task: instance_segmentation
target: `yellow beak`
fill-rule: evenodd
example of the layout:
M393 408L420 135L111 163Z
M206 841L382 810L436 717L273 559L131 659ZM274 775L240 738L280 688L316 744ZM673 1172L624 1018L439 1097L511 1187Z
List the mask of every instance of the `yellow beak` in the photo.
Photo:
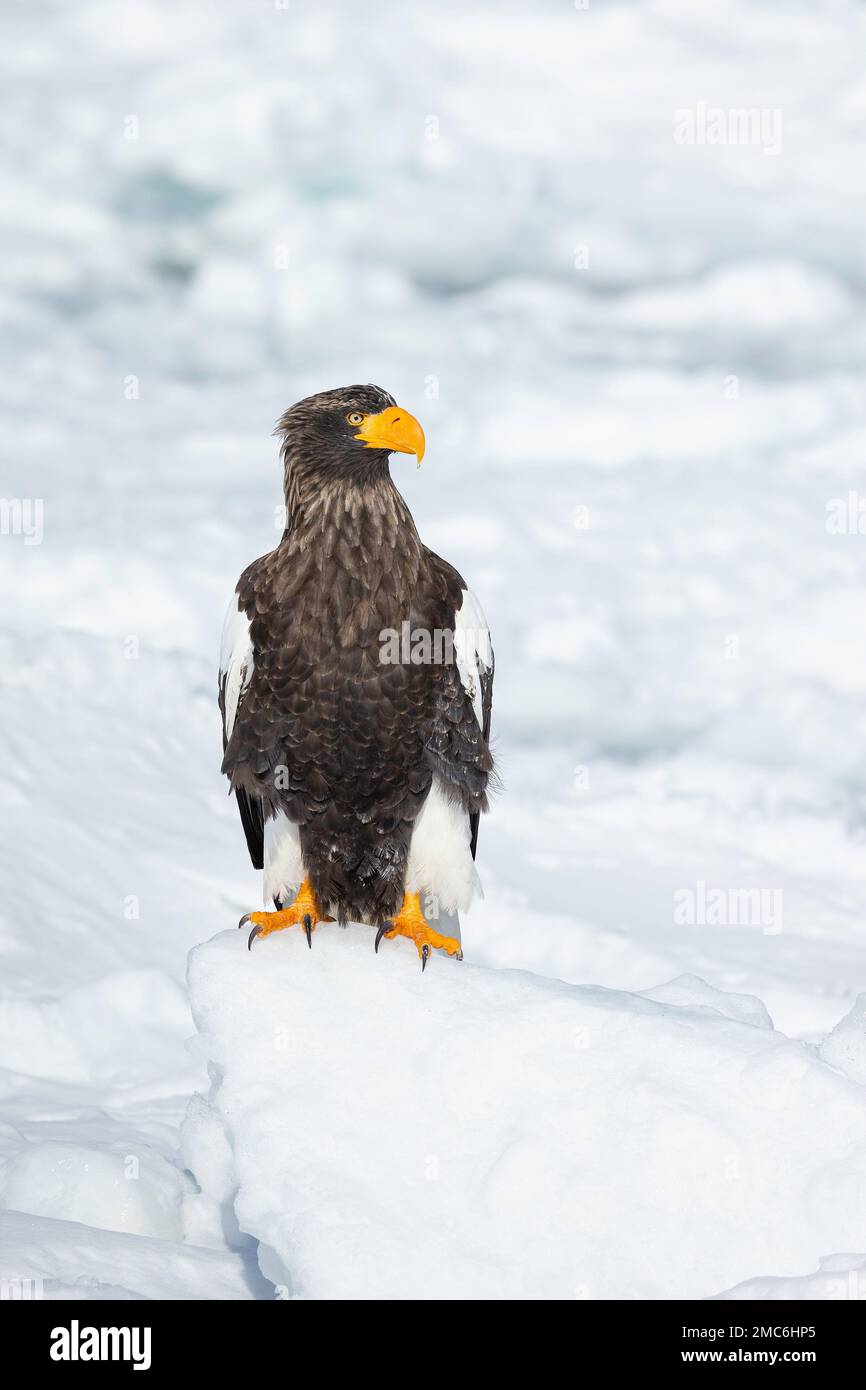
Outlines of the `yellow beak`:
M354 437L368 447L415 454L419 468L425 451L425 438L421 425L409 412L399 407L391 407L377 414L367 416Z

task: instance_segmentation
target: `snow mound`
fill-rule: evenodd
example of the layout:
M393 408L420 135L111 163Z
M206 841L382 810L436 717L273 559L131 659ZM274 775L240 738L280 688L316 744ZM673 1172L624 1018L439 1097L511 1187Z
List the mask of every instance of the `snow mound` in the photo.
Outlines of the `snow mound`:
M684 974L665 984L640 992L644 997L658 1002L700 1009L710 1009L724 1017L756 1027L771 1029L773 1025L769 1014L762 1001L751 995L739 994L718 989L696 976L689 974Z
M185 1176L159 1153L148 1149L136 1154L95 1149L78 1144L45 1142L28 1144L0 1167L0 1209L68 1220L95 1227L170 1240L183 1240L181 1201L186 1181Z
M196 1299L248 1299L261 1295L254 1272L249 1277L235 1257L219 1251L169 1243L159 1239L95 1229L70 1221L56 1220L13 1212L0 1212L0 1288L3 1298L13 1300L78 1298L83 1300Z
M824 1251L866 1247L866 1091L819 1059L812 1048L774 1031L751 1005L748 1019L727 1017L718 997L687 981L681 1003L434 958L422 976L413 946L403 941L385 942L377 958L368 928L319 927L311 952L300 934L288 932L246 950L246 933L226 932L191 952L189 974L192 1007L213 1081L209 1104L197 1100L185 1122L184 1150L206 1201L259 1243L259 1264L280 1296L318 1298L570 1298L712 1296L761 1268L791 1275L815 1265ZM744 1002L733 995L730 1013L742 1015Z
M823 1041L820 1048L820 1055L828 1063L837 1068L852 1080L866 1084L866 994L860 994L849 1013L842 1019Z
M718 1296L723 1300L753 1300L776 1301L805 1300L830 1301L866 1301L866 1255L838 1254L820 1259L818 1271L805 1276L784 1278L766 1277L748 1280Z

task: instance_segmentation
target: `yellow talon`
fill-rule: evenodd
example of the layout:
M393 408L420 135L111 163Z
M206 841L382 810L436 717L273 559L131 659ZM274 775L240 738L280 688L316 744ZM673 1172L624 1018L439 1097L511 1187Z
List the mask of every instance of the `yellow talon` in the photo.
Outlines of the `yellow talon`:
M309 880L305 879L301 884L295 899L290 905L280 910L248 913L241 920L240 927L251 921L253 928L248 943L250 948L254 939L297 925L303 925L307 935L308 945L312 945L312 933L319 921L332 921L333 919L323 914L319 906Z
M422 961L422 971L426 966L431 949L442 949L449 955L462 959L462 952L459 940L441 935L427 923L420 906L420 895L416 893L405 893L400 911L384 934L388 940L401 935L414 941Z

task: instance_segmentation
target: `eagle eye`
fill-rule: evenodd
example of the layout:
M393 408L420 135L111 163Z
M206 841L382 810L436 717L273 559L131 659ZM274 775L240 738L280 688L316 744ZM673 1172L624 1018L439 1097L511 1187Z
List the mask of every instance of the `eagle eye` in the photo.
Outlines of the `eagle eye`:
M361 412L353 411L347 414L346 418L348 423L353 426L358 426L363 422L364 416Z

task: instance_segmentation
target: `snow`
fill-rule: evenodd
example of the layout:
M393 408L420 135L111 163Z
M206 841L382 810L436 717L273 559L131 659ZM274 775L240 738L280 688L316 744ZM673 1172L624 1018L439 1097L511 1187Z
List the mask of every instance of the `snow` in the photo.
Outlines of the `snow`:
M751 1279L720 1295L720 1299L789 1301L795 1300L850 1301L860 1302L866 1299L866 1256L840 1254L822 1258L815 1273L790 1278L768 1277Z
M226 931L191 953L190 998L213 1080L209 1105L196 1104L184 1125L190 1153L214 1149L212 1201L227 1201L242 1230L258 1240L260 1267L286 1298L345 1298L657 1298L710 1296L768 1263L791 1274L813 1265L822 1252L866 1243L866 1114L862 1088L819 1061L812 1048L774 1032L756 1001L709 992L699 981L678 981L655 998L434 959L422 977L410 942L374 954L371 929L319 927L311 953L300 933L286 932L248 952L242 933Z
M0 521L0 716L4 733L0 851L0 1276L44 1280L45 1295L243 1297L339 1283L352 1262L329 1262L345 1210L377 1239L383 1280L401 1266L406 1235L434 1227L406 1198L424 1155L438 1152L408 1079L414 1030L448 1019L439 1048L461 1050L453 1100L423 1060L431 1103L464 1126L461 1177L478 1185L465 1241L440 1224L419 1277L475 1281L544 1279L595 1292L792 1286L818 1297L837 1260L864 1261L857 1140L864 1103L863 1012L866 899L866 664L859 617L863 581L864 257L862 6L737 0L716 11L680 0L596 4L382 1L371 26L344 0L283 8L185 0L38 0L8 12L0 65L7 107L0 256L0 418L6 450ZM238 573L281 534L280 468L270 429L285 406L316 389L376 380L421 419L429 445L422 469L394 467L425 541L463 571L489 618L497 659L493 734L503 790L481 828L478 865L486 892L461 922L465 964L432 961L423 979L399 941L377 961L354 933L321 930L297 970L315 997L323 971L343 1009L315 1021L284 972L298 950L288 935L247 956L226 930L262 898L223 779L215 692L221 621ZM334 1063L291 1078L292 1126L266 1066L258 1093L292 1153L310 1155L327 1104L359 1114L340 1071L348 1058L383 1126L389 1113L364 1070L396 1018L414 1026L383 1061L413 1122L379 1188L360 1170L334 1198L327 1151L277 1193L264 1159L223 1118L243 1049L273 1064L232 1003L261 981L263 1011L274 1015L269 966ZM700 105L782 112L781 147L676 143L675 116ZM517 1265L499 1257L546 1218L546 1179L568 1183L557 1221L575 1240L559 1273L528 1244ZM215 937L198 957L197 1015L229 1049L213 1099L185 988L187 953ZM598 1043L562 1056L564 1018ZM572 1128L571 1150L548 1127L553 1094ZM383 1172L372 1132L356 1125L359 1157ZM435 1212L448 1189L448 1168L422 1189ZM521 1083L513 1096L491 1050L494 1040ZM743 1165L728 1187L717 1174L732 1153ZM275 1279L257 1274L257 1239ZM545 1049L519 1020L535 1016Z
M866 1085L866 995L860 994L850 1011L823 1040L820 1047L820 1055L827 1062L837 1068L852 1080Z
M254 1269L247 1271L237 1257L201 1247L139 1236L127 1236L66 1220L35 1217L12 1211L0 1213L0 1263L4 1272L3 1298L84 1299L246 1299L263 1296L262 1281Z
M150 1152L128 1155L106 1148L98 1151L81 1145L55 1142L35 1143L23 1147L5 1164L0 1195L0 1208L40 1216L67 1219L89 1226L176 1241L183 1238L180 1205L185 1184L184 1175L161 1155Z

